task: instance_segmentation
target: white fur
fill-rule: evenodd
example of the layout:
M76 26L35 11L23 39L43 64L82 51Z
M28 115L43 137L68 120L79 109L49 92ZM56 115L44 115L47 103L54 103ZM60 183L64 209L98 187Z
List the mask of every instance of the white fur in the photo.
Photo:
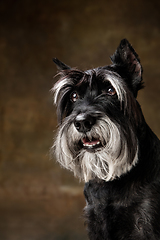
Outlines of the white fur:
M121 77L117 74L116 73L114 74L107 70L105 74L104 75L104 79L107 81L109 81L116 91L119 101L122 102L122 101L126 103L127 105L127 100L125 88L124 83L121 79ZM54 86L51 90L53 93L54 91L54 103L57 104L58 99L61 89L68 85L73 86L74 86L73 80L69 78L65 77L63 78L61 78ZM88 71L84 72L87 73L87 72Z
M79 140L83 138L84 134L77 131L73 123L69 126L69 118L65 120L60 129L59 130L54 146L58 162L64 167L74 172L74 175L78 177L86 182L93 178L97 177L106 181L112 180L118 177L127 172L137 163L138 159L138 142L137 145L137 149L135 149L135 154L134 159L128 159L129 151L126 140L121 134L117 126L106 116L97 122L93 127L90 132L87 133L87 136L90 140L93 136L95 138L99 138L102 144L106 143L103 147L93 151L89 151L83 148L78 152L77 151L74 144L78 144Z
M52 89L51 90L53 93L54 91L54 104L57 104L59 94L61 89L70 84L71 85L73 85L73 81L68 78L63 78L61 79L57 82L56 83Z

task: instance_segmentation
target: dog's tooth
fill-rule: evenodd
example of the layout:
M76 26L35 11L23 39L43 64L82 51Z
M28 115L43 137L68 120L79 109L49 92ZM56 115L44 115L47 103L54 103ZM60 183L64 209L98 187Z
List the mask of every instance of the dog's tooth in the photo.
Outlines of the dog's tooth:
M99 145L100 145L101 142L99 141L96 142L95 140L88 142L86 142L83 138L82 143L83 141L83 147L85 147L90 148L90 149L95 147ZM89 138L88 139L89 141ZM93 138L92 137L92 139L93 139Z

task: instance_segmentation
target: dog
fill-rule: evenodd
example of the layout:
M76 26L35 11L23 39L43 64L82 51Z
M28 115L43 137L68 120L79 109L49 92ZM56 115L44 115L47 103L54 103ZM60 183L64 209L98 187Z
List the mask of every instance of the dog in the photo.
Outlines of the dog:
M55 152L57 160L63 167L72 171L76 177L85 182L84 193L86 201L86 206L84 210L87 225L88 235L90 240L160 240L160 141L147 124L145 120L140 106L137 100L138 91L144 87L142 75L143 71L139 57L127 39L123 39L113 55L110 57L112 62L110 65L84 71L72 68L57 59L53 59L59 70L59 79L51 90L54 92L54 101L57 106L57 112L59 124L59 128L53 148Z

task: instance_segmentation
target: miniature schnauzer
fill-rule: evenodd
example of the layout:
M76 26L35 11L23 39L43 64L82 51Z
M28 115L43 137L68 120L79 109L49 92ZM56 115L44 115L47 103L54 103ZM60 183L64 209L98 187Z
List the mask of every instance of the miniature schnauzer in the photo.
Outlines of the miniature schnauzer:
M84 193L86 200L86 206L84 210L90 240L160 240L160 141L146 123L139 104L136 99L138 91L143 88L142 75L143 71L139 57L129 42L124 38L115 52L111 57L112 64L107 66L97 68L85 71L82 71L75 68L71 68L57 59L53 59L60 71L60 78L53 88L55 104L57 105L57 112L60 125L54 146L53 147L55 151L58 162L64 167L70 170L81 180L85 180L85 186Z

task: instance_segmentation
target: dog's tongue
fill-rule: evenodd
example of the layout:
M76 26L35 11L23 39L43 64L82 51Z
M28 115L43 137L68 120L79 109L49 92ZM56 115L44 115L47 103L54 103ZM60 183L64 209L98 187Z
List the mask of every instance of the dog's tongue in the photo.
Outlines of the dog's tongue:
M90 147L96 146L96 145L100 144L100 143L99 139L94 139L94 137L91 141L87 138L83 138L82 140L83 144L83 146Z

